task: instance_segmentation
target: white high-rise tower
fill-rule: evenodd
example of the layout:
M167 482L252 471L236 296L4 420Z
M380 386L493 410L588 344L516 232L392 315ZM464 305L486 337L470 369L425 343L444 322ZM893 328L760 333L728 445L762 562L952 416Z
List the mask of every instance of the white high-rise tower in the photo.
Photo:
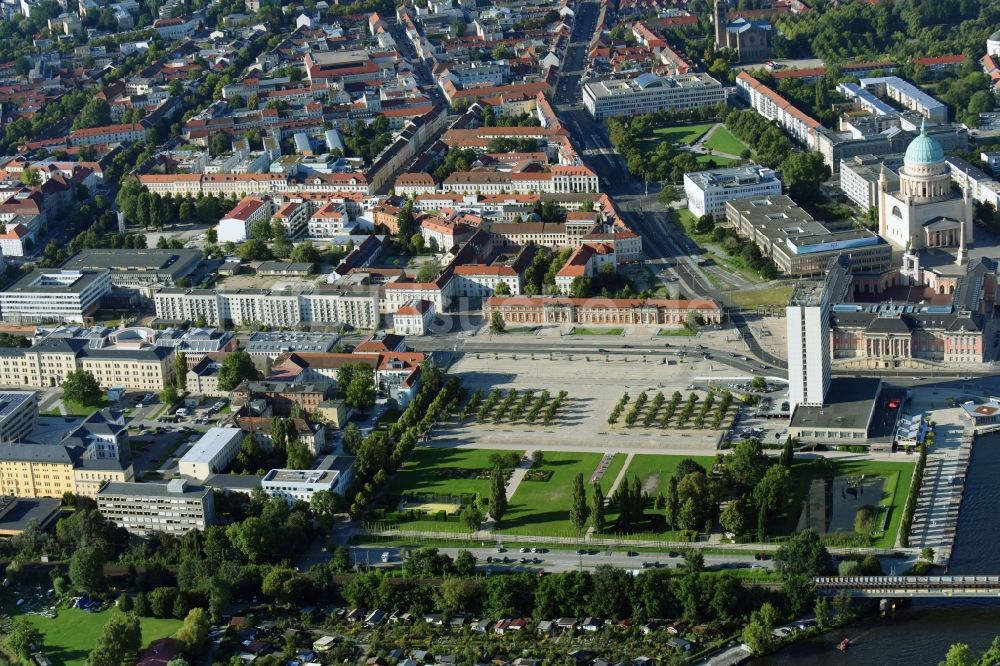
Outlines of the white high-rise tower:
M830 313L833 305L845 299L851 288L851 258L845 254L831 261L824 283L817 285L799 285L795 288L786 311L789 393L790 405L793 411L796 405L821 406L831 382Z

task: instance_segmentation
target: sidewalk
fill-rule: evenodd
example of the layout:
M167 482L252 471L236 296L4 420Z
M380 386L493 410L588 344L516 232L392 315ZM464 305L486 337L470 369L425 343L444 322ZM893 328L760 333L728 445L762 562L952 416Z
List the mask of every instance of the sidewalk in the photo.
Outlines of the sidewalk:
M964 484L954 484L953 479L965 478L972 452L972 431L962 419L960 408L948 408L944 406L948 397L955 397L962 392L943 391L929 392L920 392L914 400L913 411L926 411L927 417L935 423L935 437L933 446L928 452L927 460L910 534L910 546L914 548L933 548L935 555L935 563L946 565L950 559L956 536L958 518L964 493Z
M527 450L524 456L513 470L505 488L505 493L508 503L511 501L517 489L533 465L531 461L533 450ZM481 525L478 534L487 533L492 532L495 522L492 516L487 516Z

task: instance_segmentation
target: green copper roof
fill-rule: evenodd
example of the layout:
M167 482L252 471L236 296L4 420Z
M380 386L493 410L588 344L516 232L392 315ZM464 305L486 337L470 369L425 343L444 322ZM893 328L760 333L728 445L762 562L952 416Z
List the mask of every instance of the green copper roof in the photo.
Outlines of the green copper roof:
M939 142L927 135L925 129L922 124L920 135L913 140L906 149L904 157L904 164L911 165L924 165L937 164L943 162L945 158L944 152Z

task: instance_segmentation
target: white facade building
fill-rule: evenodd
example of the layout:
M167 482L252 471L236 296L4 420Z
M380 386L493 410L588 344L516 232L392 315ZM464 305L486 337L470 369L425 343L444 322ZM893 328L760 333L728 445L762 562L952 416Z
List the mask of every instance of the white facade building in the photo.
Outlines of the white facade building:
M726 203L746 198L782 194L782 183L774 171L757 165L690 173L684 174L684 190L688 203L688 210L698 217L708 214L720 219L726 217Z
M797 286L786 309L789 399L792 410L798 405L813 406L822 406L831 381L830 362L830 314L832 305L843 300L851 287L850 256L842 255L832 261L824 283L818 286L803 283Z
M421 336L427 333L434 318L434 305L429 301L414 299L403 305L393 316L393 328L397 334L407 336Z
M97 310L101 299L111 293L111 273L107 270L34 270L0 293L0 318L8 322L17 323L67 322L82 323Z
M613 79L589 82L583 85L583 105L592 117L599 120L607 117L640 115L664 110L691 109L723 103L726 97L725 90L721 83L705 73L692 73L669 77L661 77L651 73L645 73L633 79Z
M223 472L236 456L239 450L243 437L243 432L240 428L228 427L212 427L204 434L178 462L179 471L181 475L191 477L202 481L208 478L211 474Z
M349 219L344 206L335 202L328 202L313 213L309 218L307 225L307 235L311 238L331 238L343 233Z
M333 287L319 287L311 290L294 291L247 289L218 292L210 289L188 289L176 288L162 289L154 294L156 317L170 321L194 321L202 314L209 326L219 326L229 322L237 326L253 323L276 327L293 327L306 323L344 323L359 329L376 329L379 321L379 298L377 289L360 288L355 291Z
M987 55L993 57L1000 57L1000 29L990 35L986 42L987 50Z
M315 492L324 490L342 495L348 490L353 479L353 462L343 470L332 469L308 470L274 469L270 470L261 481L261 486L270 497L283 499L290 504L300 501L310 502Z
M246 240L249 236L252 225L259 220L269 219L272 213L272 205L269 199L252 197L245 197L224 217L220 219L217 229L218 243L232 242L237 243Z

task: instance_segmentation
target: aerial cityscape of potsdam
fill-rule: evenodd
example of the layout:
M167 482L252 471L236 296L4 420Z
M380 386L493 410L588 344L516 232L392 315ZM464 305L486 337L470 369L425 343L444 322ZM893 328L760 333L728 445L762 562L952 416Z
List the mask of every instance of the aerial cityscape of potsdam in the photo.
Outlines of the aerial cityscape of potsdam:
M0 0L0 666L575 666L1000 665L1000 224L1000 1L983 0Z

